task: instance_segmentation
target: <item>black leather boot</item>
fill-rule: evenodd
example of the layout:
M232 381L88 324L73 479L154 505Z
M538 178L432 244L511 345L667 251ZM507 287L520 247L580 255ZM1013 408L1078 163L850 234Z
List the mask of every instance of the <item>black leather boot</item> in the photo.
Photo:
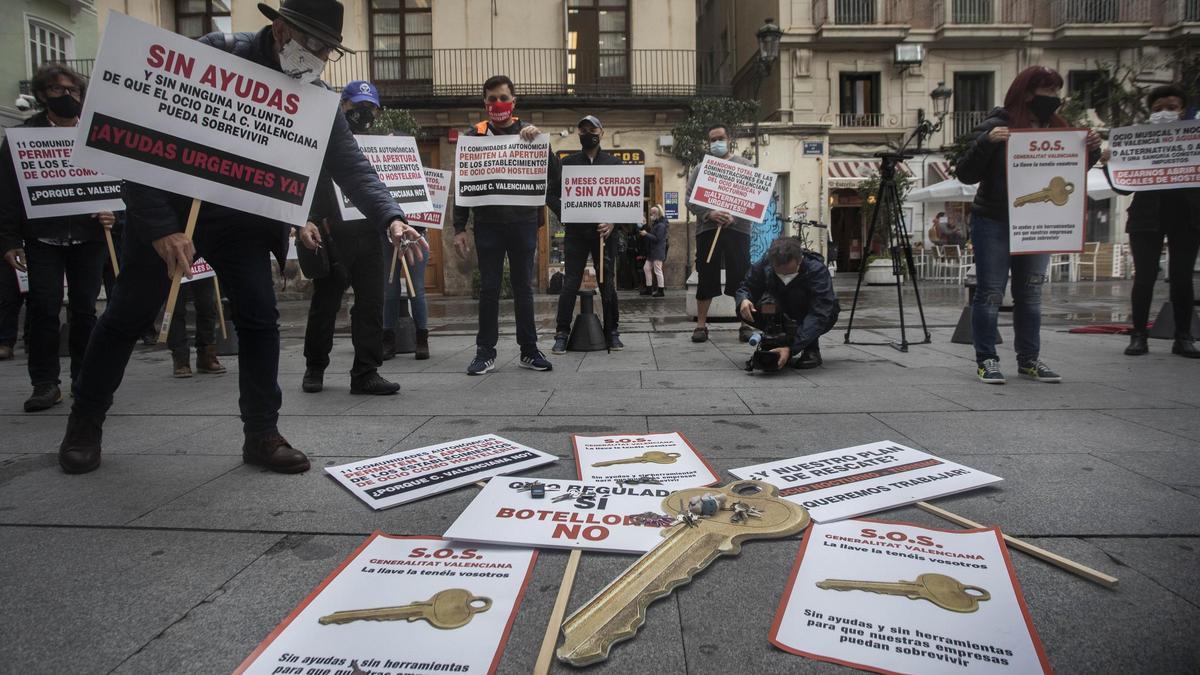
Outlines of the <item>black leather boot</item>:
M1172 353L1187 358L1200 358L1200 350L1195 345L1192 335L1178 335L1177 333L1172 349Z
M302 379L302 391L309 393L316 393L323 390L323 370L319 370L312 368L306 368L305 372Z
M396 351L395 331L392 329L385 329L383 332L383 341L382 360L386 361L395 357Z
M243 461L248 464L262 466L279 473L301 473L309 470L310 462L305 454L291 446L277 431L259 436L251 437L247 436L243 446Z
M1133 331L1130 336L1130 344L1124 349L1124 354L1132 356L1148 354L1147 332L1143 331Z
M350 393L356 395L388 395L395 394L400 391L401 387L398 383L388 381L381 376L375 371L359 379L352 379Z
M415 360L426 360L430 358L430 354L428 340L429 330L416 330Z
M102 427L100 422L90 420L71 414L68 419L66 432L58 450L59 464L63 471L69 474L78 474L93 471L100 465L101 454Z

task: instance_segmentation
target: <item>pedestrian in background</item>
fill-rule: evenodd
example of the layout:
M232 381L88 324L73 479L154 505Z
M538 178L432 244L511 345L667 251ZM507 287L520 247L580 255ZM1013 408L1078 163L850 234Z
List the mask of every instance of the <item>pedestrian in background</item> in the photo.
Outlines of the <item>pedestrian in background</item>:
M650 223L645 227L638 230L638 235L648 246L646 259L643 269L645 275L646 287L640 294L656 297L664 297L665 279L664 281L663 265L666 258L666 252L669 226L662 205L653 205L650 210Z
M171 320L167 342L173 358L173 377L178 378L191 378L193 373L190 363L190 355L186 320L187 312L186 304L190 300L193 306L195 315L195 330L193 343L196 353L196 372L203 374L222 374L227 371L217 358L216 331L217 316L215 286L211 279L202 279L181 285L176 307Z

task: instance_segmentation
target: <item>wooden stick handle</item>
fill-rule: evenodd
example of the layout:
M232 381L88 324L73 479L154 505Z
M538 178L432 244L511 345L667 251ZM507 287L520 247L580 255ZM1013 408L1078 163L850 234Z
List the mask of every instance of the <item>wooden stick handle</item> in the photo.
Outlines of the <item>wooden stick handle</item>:
M598 279L598 283L603 284L604 282L604 262L605 258L604 251L605 238L601 234L599 241L599 257L598 266L599 270Z
M721 232L723 228L719 227L716 230L706 258L706 264L711 263L712 258Z
M399 255L399 247L393 245L393 255L390 267L388 278L388 283L390 284L394 282L395 273L397 260Z
M533 671L533 675L547 675L555 646L558 640L559 633L581 556L581 549L573 549L570 553L559 589Z
M1107 588L1115 588L1118 584L1118 579L1094 569L1011 536L1001 533L1008 546L1023 552ZM982 528L986 526L926 502L916 502L917 507L925 511L966 528Z
M407 285L407 297L411 298L415 298L416 296L415 290L409 268L405 257L402 254L399 259Z
M115 278L120 275L119 267L117 255L111 230L105 226L104 231L111 262Z
M173 277L164 312L163 321L159 334L158 343L165 343L169 334L171 320L177 303L182 278L187 270L180 270ZM184 234L188 239L192 239L201 203L201 199L193 198Z
M214 290L219 323L223 340L228 340L228 336L223 309L223 303L218 278L214 273L213 280Z

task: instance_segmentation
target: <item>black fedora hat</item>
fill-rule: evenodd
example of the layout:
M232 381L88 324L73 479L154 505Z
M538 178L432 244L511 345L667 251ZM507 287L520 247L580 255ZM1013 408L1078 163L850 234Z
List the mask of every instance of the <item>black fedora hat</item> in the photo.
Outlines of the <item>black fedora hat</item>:
M267 18L273 21L281 18L289 24L339 50L351 53L355 52L341 44L344 7L338 0L283 0L278 10L260 1L258 8Z

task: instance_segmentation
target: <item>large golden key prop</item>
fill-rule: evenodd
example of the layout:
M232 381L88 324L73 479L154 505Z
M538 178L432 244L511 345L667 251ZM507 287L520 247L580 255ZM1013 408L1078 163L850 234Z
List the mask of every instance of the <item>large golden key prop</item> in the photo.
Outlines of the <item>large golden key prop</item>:
M1013 206L1020 207L1027 204L1049 202L1057 206L1062 206L1068 203L1070 196L1075 190L1074 183L1066 181L1063 177L1055 176L1050 181L1049 185L1044 189L1019 197L1014 201Z
M669 594L677 587L687 583L719 556L739 553L742 542L750 539L781 538L801 532L810 522L806 508L778 497L777 488L765 482L742 480L719 487L699 487L675 492L664 500L663 509L680 517L680 522L663 532L665 539L567 619L563 625L564 640L555 653L559 660L579 667L606 659L613 644L632 637L644 622L646 610L650 603Z

